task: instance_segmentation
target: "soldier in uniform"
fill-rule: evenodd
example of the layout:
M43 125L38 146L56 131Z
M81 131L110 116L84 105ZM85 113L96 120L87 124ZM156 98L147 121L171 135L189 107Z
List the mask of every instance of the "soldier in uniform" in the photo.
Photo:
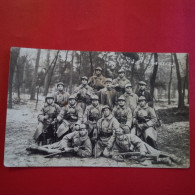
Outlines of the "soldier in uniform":
M57 89L58 91L54 93L54 102L60 106L61 107L66 106L68 103L68 99L70 95L69 93L64 91L64 84L62 82L58 82L60 83L57 83Z
M119 161L124 161L124 156L119 154L121 153L125 154L125 152L138 152L140 153L140 157L144 157L146 155L150 155L152 159L153 163L162 163L170 165L172 164L172 162L179 164L181 163L181 159L177 158L175 155L169 154L165 152L160 151L155 149L143 141L138 137L136 135L130 134L124 134L123 130L119 128L120 129L117 129L115 133L110 140L109 145L110 148L112 148L112 152L111 154L113 159Z
M155 128L155 126L157 122L157 117L153 108L149 107L147 103L146 104L146 99L144 96L140 96L139 99L139 105L135 110L133 116L133 123L135 127L135 131L136 135L142 139L144 141L154 148L157 148L156 139L157 141L157 131ZM132 134L134 131L134 130L132 130Z
M150 92L146 91L146 88L147 84L143 81L139 81L138 85L139 83L139 88L136 94L137 94L138 97L143 96L146 98L146 101L150 107L153 107L153 100L151 95Z
M138 96L134 93L132 91L132 85L130 84L126 84L125 87L125 91L124 95L127 107L128 106L131 110L133 114L136 107L137 107L138 101Z
M110 107L106 105L102 109L103 116L102 118L98 120L97 125L97 131L94 131L94 137L97 137L97 141L95 146L94 149L93 154L94 152L95 157L99 157L102 153L105 157L108 157L110 152L107 147L108 145L108 143L113 134L114 131L119 128L120 125L116 118L112 115Z
M60 112L60 107L56 104L54 102L54 97L51 95L47 95L45 99L45 103L39 115L38 116L38 122L39 122L36 130L34 136L35 141L39 144L43 144L41 145L47 144L47 139L50 138L54 138L54 136L56 125L57 120L56 119L58 115Z
M78 105L83 109L83 113L85 110L87 104L88 106L91 102L91 97L93 93L93 89L88 85L88 78L85 76L84 75L81 79L82 84L75 89L73 93L75 95Z
M98 94L100 98L100 103L103 105L107 105L111 108L113 108L115 104L116 106L117 102L117 93L115 89L113 88L112 87L112 80L111 78L107 78L105 81L105 88L101 89Z
M118 99L118 105L114 107L112 112L114 117L117 119L120 124L120 126L125 132L126 133L130 133L130 130L132 125L132 121L133 117L132 116L132 112L130 108L126 106L125 101L126 101L124 96L120 96Z
M102 74L102 69L101 67L97 67L95 70L95 74L94 75L90 77L89 81L89 85L93 88L95 92L97 92L101 89L104 88L105 79L106 79Z
M109 66L109 69L108 67L105 74L106 78L108 78L115 79L118 75L117 71L116 70L116 65L113 61Z
M86 109L84 115L84 123L87 124L88 124L88 134L90 138L94 135L93 134L94 129L97 129L97 121L101 118L102 114L102 106L103 105L99 104L99 97L97 95L93 95L91 98L92 100L92 104L86 107Z
M62 108L60 113L57 117L58 122L61 123L56 133L57 133L57 137L60 138L70 130L73 131L75 123L78 121L82 121L83 119L83 112L81 107L77 105L74 94L69 97L68 105Z
M87 130L85 124L80 124L79 128L75 131L68 134L64 136L62 140L53 144L49 145L42 146L37 148L32 146L28 148L28 150L33 151L45 152L49 154L62 153L67 153L71 152L71 153L75 154L80 157L90 157L92 154L92 145L90 139L89 139Z
M126 78L125 74L125 70L123 69L121 69L118 71L119 75L116 79L114 79L112 84L115 88L118 93L118 97L125 93L125 86L126 84L130 84L130 81Z

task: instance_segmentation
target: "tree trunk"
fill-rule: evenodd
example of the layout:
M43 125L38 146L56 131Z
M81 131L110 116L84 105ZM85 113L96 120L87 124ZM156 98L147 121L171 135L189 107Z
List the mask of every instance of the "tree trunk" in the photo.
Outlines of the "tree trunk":
M183 99L182 88L181 76L180 71L179 64L176 53L173 54L174 58L176 67L176 71L178 83L178 108L180 109L184 107L184 103Z
M46 65L47 73L45 77L44 84L44 91L43 95L46 96L48 92L49 86L49 78L50 70L49 72L50 66L50 50L47 50L47 56Z
M153 100L154 94L154 90L156 77L158 69L158 54L156 53L154 53L154 63L153 72L150 79L150 92Z
M31 90L31 95L30 99L33 100L35 99L36 87L38 72L39 63L41 51L39 48L37 51L37 55L35 67L33 78Z
M168 86L168 105L172 104L171 103L171 88L172 80L172 76L173 62L173 57L171 53L171 65L170 78Z
M14 73L16 64L17 66L17 61L19 56L20 50L20 48L12 48L11 51L10 64L9 79L9 88L8 93L9 91L8 102L8 108L12 108L12 88Z
M183 93L184 91L183 97L185 101L185 90L187 86L188 92L188 98L187 102L189 105L189 75L188 77L189 71L188 66L189 60L188 62L189 58L188 60L188 53L186 56L186 72L185 79L184 84L185 82L184 86L184 90Z
M91 75L93 75L94 70L93 69L93 65L92 56L92 52L89 52L89 56L91 68Z
M70 71L70 78L69 89L71 95L72 93L72 82L73 70L74 56L74 51L72 51L72 63Z

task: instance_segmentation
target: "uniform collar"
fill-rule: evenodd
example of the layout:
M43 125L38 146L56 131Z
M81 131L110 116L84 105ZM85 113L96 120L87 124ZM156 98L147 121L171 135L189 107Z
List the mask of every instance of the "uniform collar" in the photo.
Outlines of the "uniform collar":
M138 106L140 110L141 109L147 109L149 107L147 102L146 105L143 107Z
M102 117L107 120L111 120L113 117L113 115L111 114L107 117Z
M128 96L133 96L134 95L133 92L129 93L125 92L125 94L123 95Z
M64 89L62 92L58 91L57 90L57 94L64 94L65 93Z
M125 105L122 107L118 105L117 104L117 109L123 109L124 110L125 109Z
M68 103L69 108L75 108L76 107L76 103L72 106L69 104Z

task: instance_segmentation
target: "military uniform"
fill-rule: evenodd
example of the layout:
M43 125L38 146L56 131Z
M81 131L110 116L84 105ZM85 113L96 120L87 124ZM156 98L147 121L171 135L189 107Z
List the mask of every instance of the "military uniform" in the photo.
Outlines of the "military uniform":
M137 106L138 102L138 96L132 92L133 93L128 94L130 93L125 92L123 96L125 97L125 99L127 107L129 107L131 110L132 112L132 114Z
M40 114L38 116L38 120L39 122L36 130L34 136L34 138L37 142L38 141L42 138L40 136L44 134L42 133L49 133L47 132L49 129L52 130L54 128L51 123L55 120L57 116L60 112L60 107L56 104L55 103L49 104L46 102L41 110Z
M125 133L130 133L130 131L132 124L132 113L130 108L129 108L125 105L122 107L118 105L116 106L115 106L112 112L114 117L117 119L120 124L120 126L123 130L124 128Z
M56 133L57 133L58 138L59 138L70 130L72 130L73 129L75 124L78 120L81 121L83 120L83 112L81 107L76 104L72 106L69 103L67 106L62 108L60 113L57 118L58 121L61 122L62 122L58 129Z
M153 108L149 107L146 103L145 107L142 107L138 106L135 110L133 115L135 128L136 128L136 132L135 132L137 136L141 138L141 139L149 144L150 141L149 140L156 142L157 138L157 132L155 128L156 122L157 122L157 118ZM155 147L154 145L151 146Z
M60 106L61 107L66 106L68 103L68 99L70 95L68 92L62 91L63 92L58 91L56 92L55 92L53 96L54 96L54 102Z
M111 88L109 89L105 87L106 88L101 89L98 94L98 95L100 98L100 103L103 105L107 105L111 108L113 108L117 103L117 93L115 89Z
M78 103L78 104L83 110L84 112L86 107L86 106L90 104L91 102L91 97L93 94L94 93L92 88L87 84L88 85L82 85L82 84L76 88L73 93L76 97L76 99Z
M107 148L109 141L112 136L114 131L119 128L120 125L116 118L111 114L107 117L102 117L102 118L98 120L97 125L98 138L99 138L94 149L94 154L98 157L103 153L104 156L108 157L109 155L109 150L107 150Z

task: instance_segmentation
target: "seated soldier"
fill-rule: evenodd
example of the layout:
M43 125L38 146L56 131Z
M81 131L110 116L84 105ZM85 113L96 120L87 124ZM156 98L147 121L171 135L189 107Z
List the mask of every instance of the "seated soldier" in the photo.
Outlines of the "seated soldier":
M90 138L92 138L94 129L97 129L97 121L101 118L102 114L102 106L103 105L99 104L99 99L97 95L93 95L91 98L92 102L92 104L86 107L86 109L84 115L84 123L88 125L88 134Z
M59 127L58 128L56 133L58 138L60 139L66 134L70 131L73 131L74 126L77 121L80 121L80 123L83 119L83 112L80 106L78 106L74 95L71 95L69 98L68 105L62 108L60 113L57 117L58 122L61 123Z
M147 103L146 104L146 99L144 96L140 96L138 102L139 100L139 104L135 110L133 116L133 120L134 128L133 128L131 133L135 134L151 146L157 149L157 143L156 145L157 135L157 131L155 127L157 120L157 118L153 108L149 107Z
M120 123L120 127L126 132L124 133L130 133L130 131L132 124L132 113L130 108L126 106L125 101L125 97L123 95L118 98L118 105L114 107L113 112L112 110L113 115L118 121Z
M47 144L47 142L49 138L53 139L52 143L55 139L55 132L56 124L57 120L56 119L58 115L60 112L60 107L56 104L54 102L54 97L51 95L47 95L45 99L45 103L42 109L41 108L41 112L38 116L38 120L39 122L36 130L34 136L35 141L39 144L38 145L42 144L43 145Z
M88 106L91 102L91 97L93 94L94 93L92 88L88 85L88 78L85 76L84 75L81 79L82 84L77 87L74 91L73 94L75 95L78 105L83 109L83 113L85 111L87 104Z
M27 150L32 151L47 152L45 153L52 154L56 154L72 152L81 157L90 157L92 154L92 147L90 139L89 139L87 130L85 124L81 124L80 127L77 123L77 130L64 136L62 140L53 144L39 147L30 146Z
M141 140L140 138L135 135L131 134L124 134L124 131L120 128L118 129L117 129L115 133L110 140L108 147L109 149L112 148L112 153L109 154L111 154L113 159L119 161L124 161L124 156L130 156L136 153L141 155L138 157L147 157L147 156L152 159L154 163L164 163L169 165L173 164L171 163L173 162L178 164L181 163L181 159L176 157L177 156L173 155L155 149L146 143Z
M60 106L61 107L66 106L68 103L68 99L70 95L69 94L69 93L64 91L64 84L61 82L60 81L57 85L57 89L58 91L54 93L54 102Z
M95 145L93 153L95 156L95 158L98 157L103 154L105 157L109 156L109 152L107 149L108 142L112 136L114 131L114 130L118 129L120 124L119 123L116 118L112 115L110 107L106 105L106 106L103 107L102 110L103 115L101 119L98 120L97 125L97 129L98 130L94 131L94 137L97 137L97 141Z

